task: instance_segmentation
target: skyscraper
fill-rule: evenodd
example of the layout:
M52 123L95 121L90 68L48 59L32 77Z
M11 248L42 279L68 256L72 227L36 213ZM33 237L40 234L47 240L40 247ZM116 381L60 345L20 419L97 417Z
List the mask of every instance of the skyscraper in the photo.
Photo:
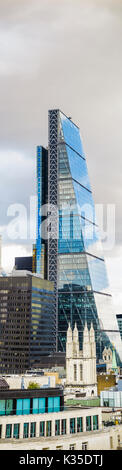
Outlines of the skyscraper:
M37 231L36 252L36 272L41 275L43 279L47 279L47 239L46 241L43 233L42 235L42 223L44 220L44 214L42 214L41 210L42 206L44 207L48 202L48 150L41 146L38 146L37 149Z
M96 220L94 203L88 173L86 161L79 129L66 115L59 110L49 110L49 117L48 167L48 201L52 208L51 210L52 214L53 236L49 232L48 249L48 279L54 282L55 290L55 312L58 343L58 350L65 351L66 333L69 321L72 329L76 321L78 328L80 341L82 346L82 334L85 322L86 320L89 328L93 322L95 334L97 353L99 359L102 355L102 351L104 347L114 343L118 357L122 362L122 344L109 288L109 283L103 254L100 239L99 231Z
M40 366L42 356L50 354L55 351L55 322L53 304L53 283L43 279L39 276L27 271L15 270L9 276L0 276L0 373L23 373L27 369Z

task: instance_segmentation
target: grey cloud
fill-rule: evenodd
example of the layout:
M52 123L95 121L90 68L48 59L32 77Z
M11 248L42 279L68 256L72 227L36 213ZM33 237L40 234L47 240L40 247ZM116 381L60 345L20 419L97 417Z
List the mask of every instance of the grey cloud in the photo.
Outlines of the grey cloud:
M47 113L49 108L59 107L67 114L72 116L73 120L78 124L81 130L95 202L116 204L116 245L122 245L121 211L122 152L121 126L122 118L122 68L121 55L122 33L121 23L122 19L122 2L117 0L28 0L1 0L0 5L0 51L1 77L0 100L1 104L0 115L0 155L2 179L0 197L2 202L0 214L0 225L6 225L5 213L7 201L28 203L30 195L35 193L35 152L37 144L47 145ZM8 165L8 156L13 153L22 154L22 160L21 171L18 155L15 162L10 156L11 166ZM5 153L3 161L1 152Z

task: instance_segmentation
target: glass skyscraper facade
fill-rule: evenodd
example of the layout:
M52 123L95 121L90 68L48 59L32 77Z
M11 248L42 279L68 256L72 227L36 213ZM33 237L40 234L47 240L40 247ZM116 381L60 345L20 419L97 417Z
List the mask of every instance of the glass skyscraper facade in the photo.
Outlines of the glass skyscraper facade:
M44 215L42 215L42 211L41 210L42 206L44 207L48 202L48 150L41 146L37 146L37 238L35 250L37 252L35 253L36 259L36 272L41 275L43 279L47 279L47 241L41 232L42 232L42 223L44 220Z
M105 346L109 346L114 343L116 349L118 360L122 361L122 343L110 292L109 291L109 284L95 213L95 208L88 173L86 159L83 148L79 128L67 117L59 110L51 110L49 113L49 131L48 154L48 202L52 205L53 237L49 234L48 247L48 279L54 282L55 302L55 311L56 327L58 342L57 346L59 351L65 351L66 333L70 321L72 329L76 321L78 327L81 346L82 348L82 334L85 322L86 320L89 328L92 320L95 331L97 350L97 358L102 357L102 352ZM59 208L57 213L55 208Z

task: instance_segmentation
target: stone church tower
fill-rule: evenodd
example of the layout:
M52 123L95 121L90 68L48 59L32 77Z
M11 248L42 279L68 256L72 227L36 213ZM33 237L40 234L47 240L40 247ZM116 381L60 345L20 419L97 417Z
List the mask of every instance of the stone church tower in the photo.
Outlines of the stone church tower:
M83 348L82 352L79 348L79 337L76 323L73 332L72 331L70 324L67 331L66 354L66 389L70 389L74 392L79 390L85 396L97 396L97 388L96 365L96 347L94 330L92 324L89 332L88 328L86 323L85 325L83 335Z

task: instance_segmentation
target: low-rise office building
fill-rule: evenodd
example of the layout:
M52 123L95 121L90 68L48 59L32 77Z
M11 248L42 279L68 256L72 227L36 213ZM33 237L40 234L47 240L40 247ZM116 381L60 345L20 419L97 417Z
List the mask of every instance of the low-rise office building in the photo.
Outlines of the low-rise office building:
M40 449L45 449L47 440L54 443L55 447L59 445L65 445L65 437L72 443L73 439L84 441L84 436L88 433L100 432L102 429L102 421L100 408L68 408L64 409L64 402L63 389L61 388L46 389L26 390L0 390L0 448L9 448L8 445L15 444L15 448L24 444L28 441L27 446L32 443L31 438L35 442L39 443Z
M0 390L0 450L58 450L87 450L116 449L122 440L122 425L112 426L103 429L102 420L102 413L101 408L96 407L92 408L88 407L64 407L63 389L59 388L46 389L28 390Z

